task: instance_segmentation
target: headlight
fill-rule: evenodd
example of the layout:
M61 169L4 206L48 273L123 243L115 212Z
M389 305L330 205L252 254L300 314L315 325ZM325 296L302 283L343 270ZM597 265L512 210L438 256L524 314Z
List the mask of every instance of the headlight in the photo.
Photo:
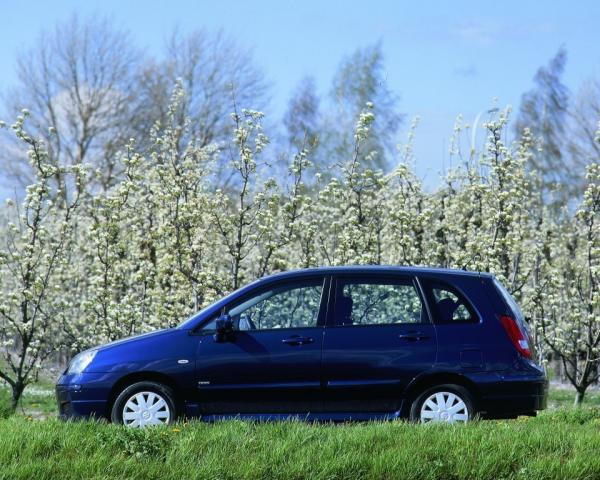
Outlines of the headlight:
M90 351L85 351L75 356L70 363L66 374L77 374L82 373L87 366L91 363L97 352L97 350L88 350Z

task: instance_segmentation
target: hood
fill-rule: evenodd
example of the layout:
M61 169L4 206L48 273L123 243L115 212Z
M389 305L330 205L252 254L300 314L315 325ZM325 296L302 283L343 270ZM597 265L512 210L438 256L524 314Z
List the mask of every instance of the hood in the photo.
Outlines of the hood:
M94 373L125 371L158 370L161 362L172 363L174 357L179 358L193 358L195 342L185 342L191 338L187 331L182 331L175 329L165 329L126 338L97 347L97 353L87 368L85 372Z
M173 327L166 329L162 329L146 333L135 335L121 339L99 346L95 347L89 350L96 350L100 351L116 346L127 344L144 340L157 337L165 336L174 331Z

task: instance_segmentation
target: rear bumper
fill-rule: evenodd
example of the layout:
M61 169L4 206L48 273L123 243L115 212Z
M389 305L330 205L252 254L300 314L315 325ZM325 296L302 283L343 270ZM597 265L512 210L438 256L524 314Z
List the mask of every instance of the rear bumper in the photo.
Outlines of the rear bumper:
M500 375L499 381L488 385L482 393L480 409L484 418L514 418L521 415L535 415L537 411L545 409L547 405L548 387L548 381L544 374L536 372L531 374L505 375Z

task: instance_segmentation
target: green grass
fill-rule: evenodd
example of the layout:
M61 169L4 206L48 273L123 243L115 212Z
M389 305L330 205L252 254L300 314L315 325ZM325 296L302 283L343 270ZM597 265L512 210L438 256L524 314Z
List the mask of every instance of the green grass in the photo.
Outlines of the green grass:
M12 479L27 478L146 478L301 479L409 478L414 479L499 479L503 478L568 479L600 478L600 411L596 409L561 409L543 414L537 418L512 421L480 422L459 426L437 425L415 425L399 422L330 425L293 422L266 424L232 421L211 425L198 422L139 431L117 426L90 422L61 423L55 420L36 421L17 416L0 421L0 478Z
M573 391L551 389L548 410L537 417L503 421L485 421L459 426L435 425L414 425L401 422L338 424L309 424L294 422L264 424L236 421L207 424L194 422L140 431L91 421L66 423L55 420L55 407L50 384L27 391L17 414L8 418L3 407L9 398L7 389L0 389L0 479L37 478L155 478L292 479L296 478L339 479L345 478L478 479L526 478L541 479L600 479L600 408L600 393L591 393L586 398L586 408L572 409Z
M39 383L26 388L17 409L16 414L19 415L32 416L36 418L48 418L56 416L57 412L56 399L55 400L54 386L48 383ZM0 386L0 419L3 411L9 411L10 397L10 389L6 386Z
M575 391L570 389L561 389L551 388L549 392L548 407L550 409L562 407L568 407L573 406L575 395ZM600 407L600 393L597 391L588 391L584 398L584 406L596 407Z
M10 406L10 397L7 391L3 389L0 389L0 419L9 417L12 413Z

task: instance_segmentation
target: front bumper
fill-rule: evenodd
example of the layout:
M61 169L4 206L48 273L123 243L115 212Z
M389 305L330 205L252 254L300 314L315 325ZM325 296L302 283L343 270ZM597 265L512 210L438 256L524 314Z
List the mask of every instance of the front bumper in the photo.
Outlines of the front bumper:
M114 375L103 373L83 373L74 375L62 375L59 379L56 386L56 395L59 417L63 419L96 417L97 418L104 418L108 416L107 407L108 399L113 385L116 379Z

